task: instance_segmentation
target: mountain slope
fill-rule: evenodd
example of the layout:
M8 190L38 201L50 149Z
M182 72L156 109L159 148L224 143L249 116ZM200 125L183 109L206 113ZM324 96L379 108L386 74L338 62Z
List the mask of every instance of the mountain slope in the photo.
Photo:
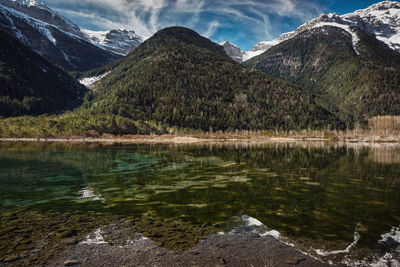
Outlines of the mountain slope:
M102 66L121 57L121 56L103 49L93 44L87 35L82 32L79 27L61 15L39 2L32 0L27 1L23 0L14 1L12 0L0 0L0 28L16 37L25 44L46 58L53 63L69 71L85 71Z
M319 23L318 26L307 29L291 38L271 48L265 53L246 62L247 66L261 70L274 76L289 80L307 89L311 93L316 95L317 102L349 123L364 120L372 116L381 115L395 115L400 114L400 53L394 51L367 32L357 27L331 23Z
M108 75L102 78L92 92L86 98L84 107L94 114L115 114L137 120L152 120L175 126L204 130L267 129L292 129L297 128L339 126L340 122L328 112L315 104L312 98L290 83L273 78L258 71L249 70L227 57L222 47L212 42L189 29L178 27L171 27L160 31L141 45L136 50L120 61L88 75L97 76L111 71Z
M82 102L86 89L69 75L63 71L54 66L45 59L33 52L18 40L4 31L0 30L0 116L15 116L27 114L37 114L60 111L77 106Z

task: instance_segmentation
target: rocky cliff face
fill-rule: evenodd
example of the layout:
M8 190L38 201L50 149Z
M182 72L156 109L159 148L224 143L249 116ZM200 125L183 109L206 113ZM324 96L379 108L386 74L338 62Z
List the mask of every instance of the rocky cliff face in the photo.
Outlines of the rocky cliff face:
M243 57L245 53L239 47L228 41L224 41L226 42L220 43L221 46L223 46L227 55L236 61L241 62L243 61Z
M93 44L86 34L82 33L79 27L61 15L39 2L32 0L20 0L16 1L10 0L0 0L0 28L13 35L25 44L50 61L68 71L86 71L104 65L121 57L121 56L103 49Z

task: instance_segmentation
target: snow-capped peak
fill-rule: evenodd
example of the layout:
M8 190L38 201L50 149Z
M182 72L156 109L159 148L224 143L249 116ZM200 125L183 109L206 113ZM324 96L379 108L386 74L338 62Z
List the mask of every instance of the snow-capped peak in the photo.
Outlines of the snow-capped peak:
M132 51L137 47L143 42L143 38L135 33L134 31L130 30L123 29L119 29L107 31L93 31L85 29L80 29L85 33L92 43L104 49L114 53L122 55L126 55Z
M231 42L226 40L226 41L220 43L221 46L231 46L239 48L239 47Z
M377 39L385 43L391 48L396 51L400 52L400 2L389 1L385 1L373 5L365 9L355 11L354 13L346 14L340 17L343 21L351 25L356 26L362 29L375 35Z
M273 46L279 43L275 40L271 40L273 41L264 41L257 44L250 50L245 52L243 57L243 61L249 60L250 59L263 53Z
M46 7L47 9L47 6L40 2L33 0L12 0L12 1L20 4L21 5L27 6L29 7L33 6Z
M394 1L383 1L372 5L369 7L368 8L355 11L354 13L358 13L359 12L364 13L365 11L369 12L374 11L384 10L400 8L400 2Z
M222 46L223 46L225 51L228 56L235 60L239 62L242 62L244 53L238 46L228 41L225 41L219 44Z
M37 9L46 11L50 13L53 18L57 16L56 15L58 16L70 24L73 24L70 21L50 8L45 4L41 2L34 0L12 0L7 2L13 2L14 6L14 8L18 7L22 8L26 8L23 10L18 10L25 13L30 7L31 11L33 9ZM5 2L6 1L3 1L3 5Z
M392 1L382 1L384 2L377 3L365 9L358 10L352 13L339 16L336 13L322 14L316 18L306 22L294 31L283 34L273 41L261 42L257 44L243 57L244 61L261 54L273 46L290 39L305 31L315 28L328 26L340 28L346 31L352 36L353 44L356 53L358 54L356 46L359 39L356 33L350 29L351 26L359 28L375 35L377 39L388 45L393 50L400 52L400 2Z

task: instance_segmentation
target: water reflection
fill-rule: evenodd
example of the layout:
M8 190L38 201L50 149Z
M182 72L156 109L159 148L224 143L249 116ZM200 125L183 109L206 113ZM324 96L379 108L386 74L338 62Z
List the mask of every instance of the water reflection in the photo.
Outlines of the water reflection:
M234 144L220 143L189 145L76 145L24 143L0 144L0 206L4 212L19 207L27 207L31 210L43 210L60 213L77 212L85 215L88 211L116 216L141 218L145 213L162 220L180 221L193 227L209 227L206 229L230 231L232 218L247 216L278 232L304 251L319 252L340 261L349 253L362 258L367 256L382 255L389 252L396 256L397 245L387 246L381 242L382 236L400 225L400 147L396 145L333 144L320 142L300 143L293 142L264 144L252 143L238 143ZM162 230L148 230L149 225L141 222L135 226L146 225L149 234L163 232ZM189 235L193 240L199 240L189 234L182 234L187 239ZM162 239L159 243L168 246L168 242ZM394 244L399 243L396 238L392 238ZM355 231L359 237L355 242ZM182 232L189 227L178 229Z

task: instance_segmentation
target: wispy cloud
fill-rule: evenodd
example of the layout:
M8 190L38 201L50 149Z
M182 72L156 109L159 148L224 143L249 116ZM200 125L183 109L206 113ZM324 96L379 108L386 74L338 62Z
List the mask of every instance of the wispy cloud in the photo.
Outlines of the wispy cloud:
M213 35L214 35L216 31L220 25L221 24L217 21L215 21L211 22L208 26L208 27L206 31L202 33L202 35L208 38L209 38Z
M247 34L249 40L266 40L274 38L285 29L282 25L298 25L308 19L320 14L324 9L317 0L232 0L228 1L216 0L88 0L65 0L61 1L43 0L51 6L82 24L106 30L118 27L126 27L136 31L140 35L148 37L160 29L172 25L180 25L190 27L208 37L220 38L234 36L243 36Z

